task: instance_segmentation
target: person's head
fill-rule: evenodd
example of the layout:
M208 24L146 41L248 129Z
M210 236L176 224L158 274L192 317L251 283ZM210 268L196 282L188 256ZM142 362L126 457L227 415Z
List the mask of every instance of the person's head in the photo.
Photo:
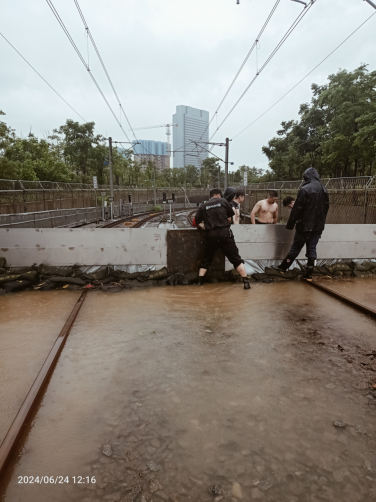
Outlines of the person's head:
M232 187L228 187L225 191L223 197L224 198L229 202L232 202L235 196L236 190L236 189Z
M278 200L278 194L275 190L271 190L268 192L267 201L271 204L273 204L277 202Z
M238 203L242 203L244 201L245 197L245 192L242 190L237 190L235 194L235 196L234 200Z
M210 196L211 200L213 198L222 198L222 193L220 189L214 189L210 191Z
M287 208L292 209L294 205L295 201L295 199L291 196L287 196L283 201L283 206Z

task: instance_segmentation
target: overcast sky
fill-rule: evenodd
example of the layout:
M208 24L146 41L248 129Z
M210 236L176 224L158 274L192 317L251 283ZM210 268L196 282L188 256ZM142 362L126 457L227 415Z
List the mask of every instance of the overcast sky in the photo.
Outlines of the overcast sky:
M185 105L208 110L212 116L264 23L276 0L240 0L240 6L233 0L107 0L79 0L80 6L125 110L134 128L171 122L176 105ZM272 60L213 139L222 142L227 136L232 138L262 113L310 71L355 29L375 11L367 2L360 0L318 0ZM45 0L2 1L0 31L64 98L88 121L95 121L98 132L122 141L124 136L62 30ZM268 163L260 148L274 136L282 120L297 119L299 105L311 99L311 83L325 84L328 75L342 69L353 70L361 63L368 63L370 71L375 69L375 16L280 103L231 143L230 158L236 168L243 164L267 169ZM40 137L64 123L67 118L81 121L26 64L0 36L1 73L0 84L0 108L7 114L3 119L19 133L26 135L31 130ZM260 41L258 59L260 67L302 9L302 5L289 0L282 0ZM52 0L81 53L87 58L87 40L85 30L73 0ZM219 113L219 124L256 74L256 55L254 51ZM91 45L89 51L90 68L114 110L120 110ZM165 128L137 132L138 138L165 141ZM223 158L223 149L218 148L213 152ZM215 120L211 125L210 134L215 131Z

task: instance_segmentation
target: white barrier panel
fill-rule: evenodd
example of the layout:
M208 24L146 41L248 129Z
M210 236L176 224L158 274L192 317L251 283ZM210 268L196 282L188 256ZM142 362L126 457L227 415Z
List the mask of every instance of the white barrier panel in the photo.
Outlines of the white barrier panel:
M328 224L325 229L317 248L318 259L371 259L376 257L376 226L372 224L351 224L347 225L337 224ZM239 225L232 228L241 257L245 260L278 260L283 259L287 256L294 238L295 231L288 230L282 225ZM297 258L305 260L305 247ZM233 268L227 260L225 269Z
M167 260L167 230L161 229L97 229L93 228L69 229L12 229L0 229L0 256L6 257L8 266L29 266L33 264L42 264L60 266L69 266L74 264L83 265L147 265L166 266Z
M167 266L167 232L175 230L159 229L97 229L93 228L67 229L11 229L0 229L0 256L6 257L9 266L28 266L42 263L59 266L80 265L146 265ZM318 259L371 259L376 257L375 225L341 225L327 225L318 246ZM232 227L241 256L244 260L281 260L287 255L294 237L294 231L287 231L283 225L244 225ZM299 256L300 260L305 258L305 249Z

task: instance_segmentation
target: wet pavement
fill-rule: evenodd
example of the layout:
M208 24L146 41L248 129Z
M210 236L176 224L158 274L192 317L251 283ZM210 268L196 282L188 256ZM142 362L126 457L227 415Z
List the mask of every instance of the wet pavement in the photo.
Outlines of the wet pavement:
M126 291L113 296L94 291L89 294L79 314L37 414L27 434L21 455L11 467L2 492L4 501L141 501L227 501L251 500L275 502L330 501L353 502L375 500L375 321L304 283L290 282L274 284L253 283L251 291L244 291L239 284L208 284L203 287L167 287ZM19 476L52 476L57 484L19 483Z

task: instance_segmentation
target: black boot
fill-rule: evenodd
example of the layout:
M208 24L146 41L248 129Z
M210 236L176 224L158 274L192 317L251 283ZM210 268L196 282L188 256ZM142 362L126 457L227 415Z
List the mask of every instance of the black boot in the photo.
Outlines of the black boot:
M250 288L250 283L248 278L246 277L243 278L244 288L245 290L249 290Z
M295 258L291 258L288 256L289 257L285 258L283 262L278 266L272 266L271 268L276 271L281 272L279 273L284 274L289 268L292 264Z
M198 279L198 284L199 286L203 286L204 284L204 276L199 276Z
M315 258L308 258L308 260L306 270L303 276L302 275L302 279L309 280L311 281L315 264Z

